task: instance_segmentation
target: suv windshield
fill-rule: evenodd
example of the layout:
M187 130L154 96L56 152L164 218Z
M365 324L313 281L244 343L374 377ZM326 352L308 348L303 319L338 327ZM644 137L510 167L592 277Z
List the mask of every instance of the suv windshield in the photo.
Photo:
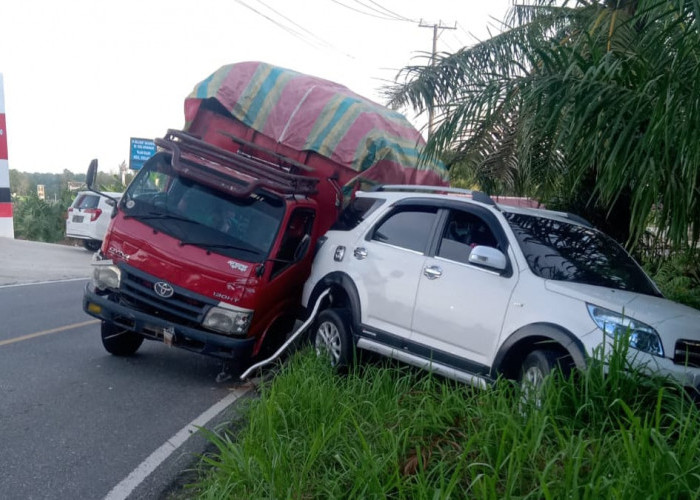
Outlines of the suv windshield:
M514 233L533 273L541 278L600 286L650 295L661 296L650 280L632 258L613 239L598 231L587 227L546 218L509 212L504 213Z
M252 262L261 262L268 256L284 214L284 202L280 197L257 192L245 198L232 197L187 178L178 175L170 165L170 155L159 153L147 162L126 191L122 204L125 217L137 219L143 223L180 240L182 245L193 245L228 256Z

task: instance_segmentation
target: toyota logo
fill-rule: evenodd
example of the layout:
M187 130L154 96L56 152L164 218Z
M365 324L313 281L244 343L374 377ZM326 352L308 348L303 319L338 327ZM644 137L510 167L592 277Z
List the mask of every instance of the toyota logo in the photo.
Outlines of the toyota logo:
M172 297L174 293L174 288L167 282L160 281L153 284L153 288L156 294L161 297L166 298Z

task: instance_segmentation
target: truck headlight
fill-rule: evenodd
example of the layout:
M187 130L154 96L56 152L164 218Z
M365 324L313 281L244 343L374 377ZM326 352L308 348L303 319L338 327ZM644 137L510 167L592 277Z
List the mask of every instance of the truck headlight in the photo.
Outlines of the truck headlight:
M94 287L100 290L113 289L119 288L121 279L121 272L118 267L111 265L107 266L101 265L94 266L93 277L93 283Z
M253 315L253 311L241 308L231 309L215 306L207 312L203 321L202 326L225 334L230 334L243 335L247 333Z
M633 348L653 355L660 356L664 355L662 344L659 336L654 328L639 321L598 306L587 304L588 310L591 317L598 327L609 336L614 338L627 336L629 340L629 346Z

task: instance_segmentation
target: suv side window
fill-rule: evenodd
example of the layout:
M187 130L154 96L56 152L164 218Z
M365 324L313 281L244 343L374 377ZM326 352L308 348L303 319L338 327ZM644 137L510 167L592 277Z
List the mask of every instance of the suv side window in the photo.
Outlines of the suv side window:
M331 228L331 230L346 231L352 230L356 227L381 205L386 200L367 197L357 197L341 212L337 220Z
M428 243L437 215L436 207L422 206L420 207L402 207L395 211L375 228L371 234L370 239L376 241L422 253L426 250Z
M487 246L497 248L498 245L497 240L488 226L481 218L473 214L457 210L451 210L444 228L441 238L438 250L436 255L443 258L462 263L468 263L468 259L472 248L478 245Z
M307 208L298 208L291 215L282 240L272 271L272 277L274 277L291 264L300 260L308 253L311 233L315 216L315 212Z

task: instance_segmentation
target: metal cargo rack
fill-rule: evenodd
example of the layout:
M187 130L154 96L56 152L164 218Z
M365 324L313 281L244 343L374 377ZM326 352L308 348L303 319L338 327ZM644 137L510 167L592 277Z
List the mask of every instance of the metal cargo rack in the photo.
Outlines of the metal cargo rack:
M172 154L171 165L182 175L195 178L218 189L223 190L236 197L247 197L258 189L264 189L280 195L311 195L317 192L318 178L308 175L300 175L292 172L296 170L308 171L309 168L292 160L276 155L277 162L268 161L241 150L233 152L215 146L184 132L169 129L164 138L155 140L156 145ZM245 143L249 150L262 149L251 143Z

